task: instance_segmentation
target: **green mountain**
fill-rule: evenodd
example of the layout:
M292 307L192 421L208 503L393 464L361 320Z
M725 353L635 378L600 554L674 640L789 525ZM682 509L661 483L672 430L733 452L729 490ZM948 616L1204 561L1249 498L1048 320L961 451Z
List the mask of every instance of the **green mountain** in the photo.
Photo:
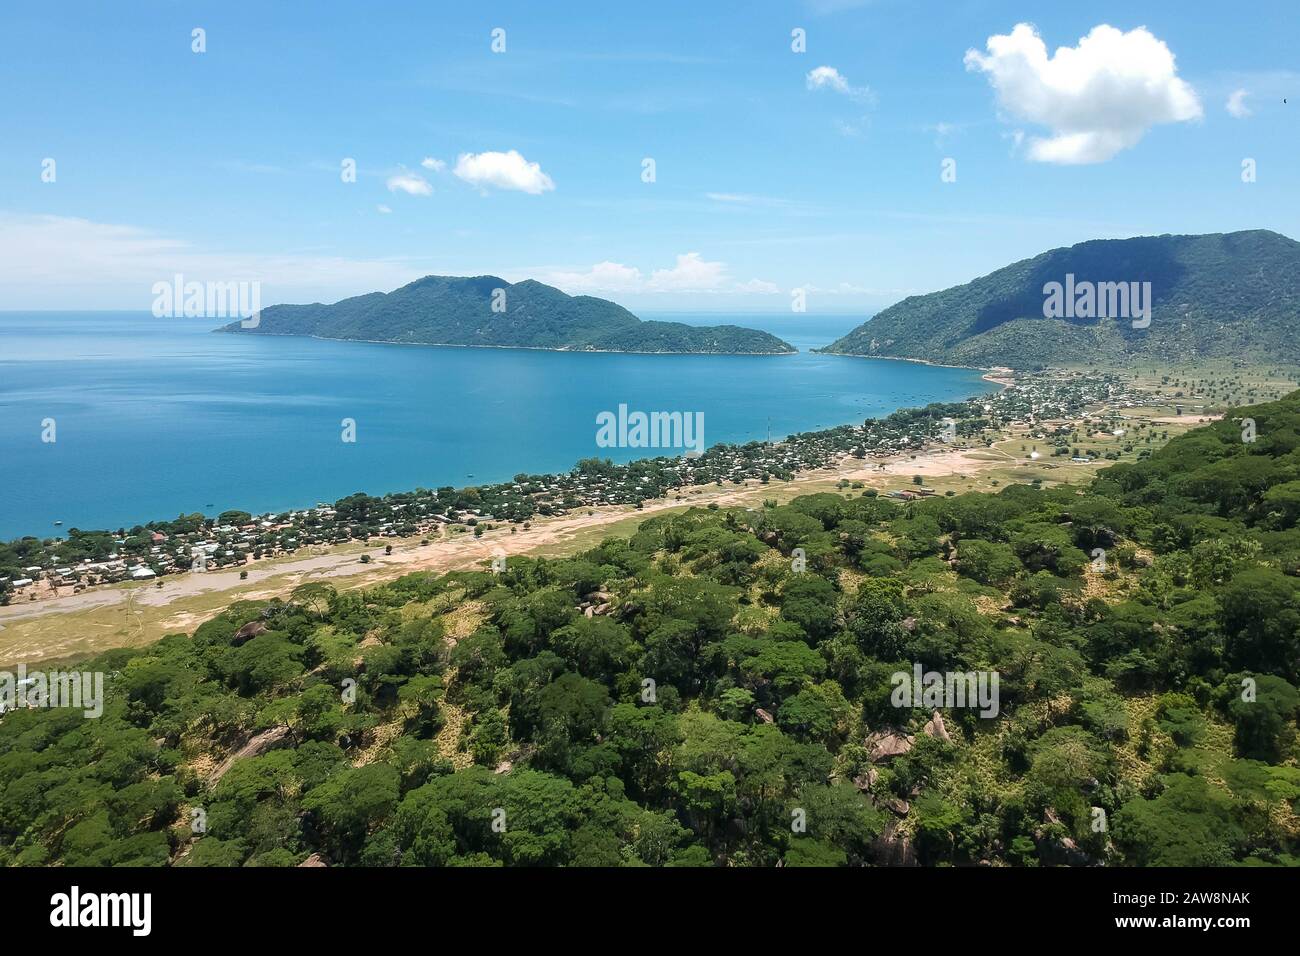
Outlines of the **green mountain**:
M1234 233L1089 241L1018 262L966 284L931 294L909 297L885 310L823 350L832 353L912 358L951 364L1024 368L1153 357L1168 362L1226 358L1300 362L1300 243L1264 229ZM1049 283L1065 285L1072 274L1075 305L1081 305L1086 282L1111 306L1100 319L1096 308L1071 309L1058 317L1044 317ZM1122 290L1104 288L1103 283L1128 285L1149 283L1150 322L1146 328L1134 328L1132 303L1125 317L1116 318Z
M259 325L245 329L240 322L231 323L218 331L317 337L407 344L534 348L560 350L677 353L787 354L797 351L787 343L765 332L733 326L696 327L674 322L643 321L614 302L588 296L572 296L532 279L512 284L494 276L462 277L428 276L388 293L373 293L346 299L334 304L276 305L262 310Z

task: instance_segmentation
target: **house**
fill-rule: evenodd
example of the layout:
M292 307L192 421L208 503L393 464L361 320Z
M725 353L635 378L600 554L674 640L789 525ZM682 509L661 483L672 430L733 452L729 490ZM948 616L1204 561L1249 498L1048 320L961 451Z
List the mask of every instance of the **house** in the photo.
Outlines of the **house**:
M130 572L130 577L134 580L147 580L156 578L155 572L147 567L135 567Z

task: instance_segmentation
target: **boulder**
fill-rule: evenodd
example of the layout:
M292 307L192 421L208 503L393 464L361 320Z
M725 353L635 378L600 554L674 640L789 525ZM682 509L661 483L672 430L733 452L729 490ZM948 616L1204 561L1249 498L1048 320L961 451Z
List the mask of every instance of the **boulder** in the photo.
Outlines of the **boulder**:
M884 866L918 866L916 854L910 840L905 834L898 832L897 821L890 819L885 825L880 835L873 843L873 853L878 864Z
M864 742L864 746L867 750L872 763L879 763L907 753L912 747L915 739L913 735L905 735L897 731L890 730L875 732L869 735Z
M942 740L948 743L952 742L941 714L937 710L932 713L932 716L923 729L923 733L928 736Z
M267 625L261 620L249 622L236 631L231 643L236 646L241 645L251 639L264 633L268 630Z
M866 792L874 788L879 776L878 771L874 768L868 768L865 772L854 778L853 783L860 791Z
M910 812L910 804L906 801L896 797L887 799L884 803L885 807L900 817L904 817Z

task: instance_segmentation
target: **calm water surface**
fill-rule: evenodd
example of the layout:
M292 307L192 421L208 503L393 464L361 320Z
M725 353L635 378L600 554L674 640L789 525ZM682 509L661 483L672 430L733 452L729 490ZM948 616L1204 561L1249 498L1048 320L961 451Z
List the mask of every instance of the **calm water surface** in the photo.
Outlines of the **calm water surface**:
M766 315L650 316L702 324L732 323L771 331L802 350L795 356L656 356L399 346L211 333L214 321L154 318L146 313L0 313L0 538L58 534L70 527L111 528L198 511L212 514L235 507L257 512L307 506L358 491L372 493L506 480L516 474L567 471L581 458L596 455L626 462L646 451L597 448L595 415L623 404L642 411L703 411L705 444L762 439L770 425L772 437L879 416L901 407L965 398L989 390L976 371L811 354L861 321L860 317ZM344 417L357 421L356 444L340 441ZM42 443L42 420L56 421L57 442Z

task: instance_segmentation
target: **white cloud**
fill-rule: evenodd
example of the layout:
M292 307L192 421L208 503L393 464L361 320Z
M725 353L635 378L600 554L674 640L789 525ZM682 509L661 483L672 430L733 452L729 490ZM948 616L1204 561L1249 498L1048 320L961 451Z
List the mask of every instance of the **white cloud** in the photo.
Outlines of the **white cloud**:
M421 166L435 172L443 172L446 168L446 163L442 160L431 157L426 157L421 162Z
M806 76L806 89L813 91L828 89L852 97L861 99L870 97L871 91L866 87L854 87L848 81L836 68L829 66L820 66L808 72Z
M380 204L376 206L377 213L386 214L391 214L392 210L388 205Z
M180 273L191 281L261 281L263 303L329 301L355 294L395 288L436 269L438 264L393 259L357 260L335 256L296 254L262 255L197 249L188 242L138 227L50 215L19 215L0 212L0 286L6 290L6 307L42 309L77 308L149 310L152 300L151 285Z
M544 270L539 279L572 294L622 293L627 294L702 293L775 293L781 291L775 284L756 278L741 283L732 279L725 262L705 260L698 252L677 255L673 266L654 270L647 276L637 267L609 261L598 263L584 271Z
M507 190L515 190L535 195L555 189L554 183L550 177L542 171L539 164L535 162L530 163L517 151L460 154L453 172L457 177L480 188L491 186Z
M667 292L702 291L716 291L726 283L726 264L719 261L706 261L696 251L677 255L675 264L672 268L654 270L647 285L647 291Z
M733 206L789 208L796 204L790 200L774 197L745 193L713 192L705 192L703 197L715 203L721 203Z
M905 296L915 294L915 290L895 288L879 288L843 281L835 285L824 287L813 284L806 284L801 287L808 293L820 295L879 296L896 299Z
M1224 107L1230 115L1238 119L1242 119L1252 115L1252 111L1245 103L1245 98L1251 94L1245 88L1238 89L1231 93Z
M1035 161L1071 164L1103 162L1136 145L1153 125L1199 119L1203 109L1193 88L1177 76L1174 56L1166 44L1141 26L1126 33L1105 24L1097 26L1074 47L1061 47L1049 58L1045 44L1032 25L1020 22L1009 35L994 35L987 39L987 55L968 49L964 61L968 70L986 73L1003 109L1015 116L1051 128L1051 137L1030 139L1029 156Z
M934 146L941 147L947 145L950 140L962 134L969 124L941 121L936 123L923 126L921 131L934 134Z
M779 294L781 290L776 284L765 280L755 279L751 279L746 282L737 284L736 291L743 293L770 294Z
M428 196L433 193L433 188L425 179L417 174L405 170L389 177L386 184L389 191L394 192L401 191L411 195Z
M636 292L643 288L643 277L641 271L637 268L609 261L596 264L584 272L560 271L545 274L540 280L554 285L572 294L578 294L600 292Z

